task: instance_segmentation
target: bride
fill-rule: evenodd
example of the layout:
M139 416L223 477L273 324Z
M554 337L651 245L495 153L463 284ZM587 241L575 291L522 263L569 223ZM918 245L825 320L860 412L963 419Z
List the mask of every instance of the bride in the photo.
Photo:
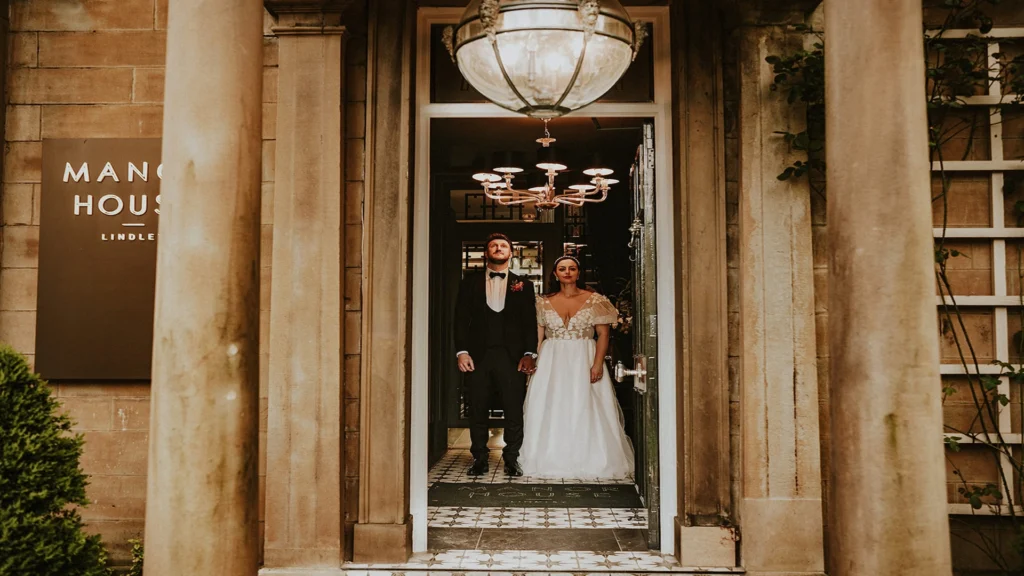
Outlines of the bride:
M536 370L529 383L524 406L524 440L521 459L525 475L535 477L592 479L620 479L632 476L634 461L633 447L623 428L623 418L609 377L605 372L604 357L609 345L609 325L617 319L617 309L603 296L578 286L580 263L572 256L563 256L554 263L554 274L560 285L559 292L537 297L538 338L541 342Z

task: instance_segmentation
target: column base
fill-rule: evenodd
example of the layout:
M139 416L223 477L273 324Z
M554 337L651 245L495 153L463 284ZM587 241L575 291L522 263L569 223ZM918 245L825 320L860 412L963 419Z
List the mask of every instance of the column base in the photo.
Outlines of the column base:
M386 563L405 563L412 554L412 522L410 517L404 524L358 524L354 525L353 562L359 564Z
M338 549L294 549L265 547L264 554L264 567L301 567L311 569L317 569L341 566L342 560L342 551Z
M736 539L735 531L731 528L721 527L698 527L682 525L677 516L676 521L676 547L678 559L682 566L697 566L711 568L732 568L737 566Z
M824 558L822 507L820 499L743 499L742 504L742 562L750 574L780 576L820 574L824 573Z

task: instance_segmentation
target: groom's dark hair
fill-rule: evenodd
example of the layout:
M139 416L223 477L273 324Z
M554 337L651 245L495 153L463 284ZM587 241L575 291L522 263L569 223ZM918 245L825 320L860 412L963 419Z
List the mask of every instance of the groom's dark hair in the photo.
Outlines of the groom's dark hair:
M486 247L488 247L491 242L495 240L502 240L506 241L511 248L512 242L504 233L497 232L490 234L487 240Z

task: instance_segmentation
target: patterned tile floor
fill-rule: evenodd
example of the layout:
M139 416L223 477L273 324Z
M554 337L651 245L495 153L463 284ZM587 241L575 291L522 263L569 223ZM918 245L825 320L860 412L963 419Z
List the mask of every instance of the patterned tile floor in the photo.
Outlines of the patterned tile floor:
M577 478L536 478L527 476L510 478L504 474L500 450L491 450L489 454L489 461L490 469L488 474L483 476L467 476L466 473L474 461L469 449L459 448L449 450L431 470L428 475L428 484L432 485L437 482L452 483L490 483L539 484L598 484L603 485L616 484L633 485L633 478L614 479L616 480Z
M428 527L461 528L574 528L597 529L617 528L628 529L644 529L648 527L647 513L646 509L628 508L519 508L497 507L460 507L428 507Z
M675 572L681 568L674 558L663 556L655 552L609 552L555 551L551 552L523 550L499 551L471 550L450 550L442 552L416 554L406 564L388 565L373 565L372 570L408 570L459 571L474 570L497 572L547 571L560 572L593 572L598 573L617 572ZM372 568L367 565L345 564L346 574L362 576L357 570Z

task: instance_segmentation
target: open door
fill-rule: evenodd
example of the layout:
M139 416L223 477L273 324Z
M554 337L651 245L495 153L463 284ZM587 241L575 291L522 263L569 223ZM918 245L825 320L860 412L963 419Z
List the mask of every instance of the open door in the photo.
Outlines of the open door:
M632 377L637 411L633 431L636 459L636 484L649 517L648 546L657 550L660 546L659 446L658 442L657 331L656 256L655 246L654 131L653 123L645 122L643 128L643 140L637 151L630 175L633 198L633 219L630 229L633 266L632 284L633 288L633 366L625 366L621 360L615 366L615 379L620 383Z

